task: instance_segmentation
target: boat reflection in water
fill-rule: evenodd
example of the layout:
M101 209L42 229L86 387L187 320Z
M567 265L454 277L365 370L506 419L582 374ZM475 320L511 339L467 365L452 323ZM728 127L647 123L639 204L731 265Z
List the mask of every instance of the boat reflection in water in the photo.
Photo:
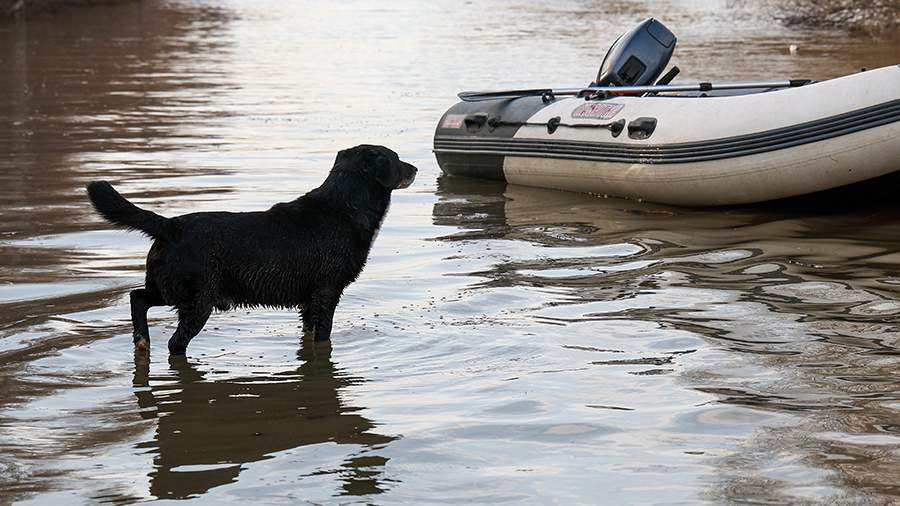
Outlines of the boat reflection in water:
M836 208L836 195L743 208L687 209L445 176L439 178L433 223L457 229L440 240L457 243L474 265L466 274L479 278L474 291L503 287L509 294L539 291L545 302L539 307L506 308L510 313L545 324L540 336L552 332L566 349L579 338L594 352L615 352L611 360L590 362L606 382L605 392L628 391L627 409L644 413L641 423L669 436L657 449L661 460L682 452L698 459L677 463L692 469L710 466L707 497L718 500L786 502L823 499L890 501L900 493L896 478L900 463L900 424L896 423L900 386L896 373L900 344L896 323L900 308L897 292L900 206L896 198L873 202L848 197ZM685 392L706 395L710 401L690 404L660 398L658 392L668 392L667 398L691 397ZM639 334L631 330L637 326L648 329Z
M377 494L383 492L385 480L381 471L387 459L378 455L378 450L395 438L374 433L375 423L355 413L359 409L345 404L340 399L340 390L362 380L343 375L331 360L330 343L317 344L304 342L298 355L301 362L297 368L261 375L257 373L222 379L215 378L221 371L207 371L183 356L171 356L168 361L175 378L155 378L149 375L149 363L137 358L134 381L138 403L144 416L158 420L155 440L145 444L155 452L154 469L150 476L150 495L159 498L175 499L195 497L215 487L237 481L239 474L248 468L243 464L264 460L293 449L327 443L357 446L357 450L341 450L346 457L338 470L313 469L310 474L334 474L343 489L339 494L353 496ZM280 482L309 480L309 475L298 476L298 469L304 469L302 453L295 468L283 469L275 476L264 477L275 490Z

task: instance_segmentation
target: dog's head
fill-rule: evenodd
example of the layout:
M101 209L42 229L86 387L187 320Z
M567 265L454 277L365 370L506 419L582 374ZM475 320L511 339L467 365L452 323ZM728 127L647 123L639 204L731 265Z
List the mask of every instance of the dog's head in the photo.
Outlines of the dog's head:
M401 189L410 186L414 180L418 169L411 164L401 161L395 152L383 146L375 145L360 145L355 147L343 150L338 153L335 163L335 168L340 168L359 171L368 177L376 181L388 190Z

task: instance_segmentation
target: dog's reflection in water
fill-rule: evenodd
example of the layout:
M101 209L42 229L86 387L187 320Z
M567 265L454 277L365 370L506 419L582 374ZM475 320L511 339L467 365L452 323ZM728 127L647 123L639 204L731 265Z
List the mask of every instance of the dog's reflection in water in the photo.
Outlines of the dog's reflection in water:
M169 363L177 382L150 381L148 358L143 354L136 355L135 383L138 403L144 416L158 418L156 441L146 445L158 447L150 483L150 494L158 498L184 498L199 495L214 487L237 481L243 464L261 460L279 451L323 443L354 445L339 468L315 470L313 474L334 473L345 495L368 495L382 492L385 481L382 470L387 459L377 455L377 450L395 438L371 432L375 426L371 420L353 413L359 409L344 405L339 398L340 390L361 379L343 376L338 372L330 358L331 346L329 342L314 343L305 338L299 353L300 364L296 369L265 375L216 380L215 376L200 370L183 356L170 356ZM302 480L300 469L295 477L286 468L283 473L292 480Z

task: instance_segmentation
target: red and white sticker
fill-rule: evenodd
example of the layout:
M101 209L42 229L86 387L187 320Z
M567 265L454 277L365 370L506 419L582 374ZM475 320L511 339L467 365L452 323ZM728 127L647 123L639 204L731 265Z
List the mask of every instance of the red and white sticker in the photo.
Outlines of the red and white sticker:
M596 119L606 120L614 117L624 106L624 104L606 103L585 103L572 111L571 118Z
M462 128L466 115L462 114L449 114L445 116L444 120L441 125L442 128Z

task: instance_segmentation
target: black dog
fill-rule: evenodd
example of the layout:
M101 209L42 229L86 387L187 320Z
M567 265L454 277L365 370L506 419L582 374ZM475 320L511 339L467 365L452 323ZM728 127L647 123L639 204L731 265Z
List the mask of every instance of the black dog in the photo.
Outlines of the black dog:
M110 223L142 232L155 239L147 257L145 288L130 292L135 347L149 350L149 334L146 316L148 308L162 305L175 306L179 319L177 329L167 345L171 354L183 354L189 342L204 326L213 309L225 310L234 307L261 306L301 308L304 332L319 340L330 339L334 311L344 289L357 278L365 263L373 240L388 208L392 190L410 186L418 169L398 159L396 152L381 146L362 145L339 152L328 177L321 186L291 202L279 203L265 212L203 212L168 218L134 206L104 181L91 182L86 189L96 210Z

